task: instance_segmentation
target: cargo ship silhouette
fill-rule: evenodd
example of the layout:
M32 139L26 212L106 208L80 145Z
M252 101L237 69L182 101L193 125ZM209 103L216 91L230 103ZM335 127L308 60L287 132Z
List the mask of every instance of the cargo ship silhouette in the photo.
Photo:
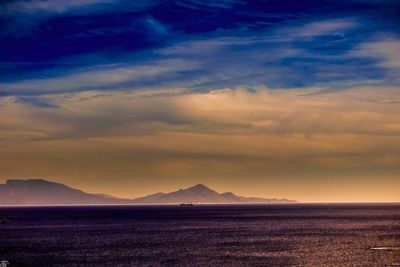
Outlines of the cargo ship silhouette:
M190 206L194 206L194 203L190 203L192 202L188 203L181 203L180 206L185 207Z

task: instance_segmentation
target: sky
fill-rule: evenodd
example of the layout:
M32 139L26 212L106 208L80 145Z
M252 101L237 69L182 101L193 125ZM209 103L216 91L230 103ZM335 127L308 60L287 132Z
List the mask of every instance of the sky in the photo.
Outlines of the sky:
M93 193L106 193L122 197L136 197L161 191L166 192L202 183L220 192L230 191L246 196L287 198L307 202L369 202L400 201L400 45L400 2L395 0L265 0L261 1L227 0L214 1L210 0L133 1L123 0L6 0L0 2L0 183L10 178L40 178L62 183Z

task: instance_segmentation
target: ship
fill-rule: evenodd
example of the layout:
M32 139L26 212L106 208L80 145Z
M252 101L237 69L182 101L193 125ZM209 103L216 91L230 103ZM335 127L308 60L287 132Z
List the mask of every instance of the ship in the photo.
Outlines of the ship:
M180 206L184 207L193 206L194 206L194 203L181 203Z

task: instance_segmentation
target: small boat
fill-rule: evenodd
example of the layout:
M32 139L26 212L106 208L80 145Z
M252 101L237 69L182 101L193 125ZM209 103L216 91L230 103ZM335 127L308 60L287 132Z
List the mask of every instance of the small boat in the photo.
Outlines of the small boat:
M181 203L180 206L185 207L190 206L194 206L194 203Z

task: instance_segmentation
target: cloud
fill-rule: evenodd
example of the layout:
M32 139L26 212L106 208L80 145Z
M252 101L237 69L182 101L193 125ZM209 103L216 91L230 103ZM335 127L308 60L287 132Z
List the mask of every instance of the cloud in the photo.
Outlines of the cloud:
M87 90L132 88L185 87L200 91L212 90L223 87L233 87L244 84L250 87L262 84L270 88L324 86L341 88L353 83L364 84L368 81L385 79L385 75L373 63L360 64L360 55L348 53L358 44L349 43L345 37L321 47L321 41L313 38L323 35L339 35L351 29L357 29L360 24L355 18L338 18L306 22L299 26L289 23L258 32L246 31L233 35L229 31L200 35L190 38L186 35L178 41L171 40L166 45L150 50L143 50L139 52L124 51L110 59L106 54L95 53L100 60L93 61L93 56L72 56L70 61L67 57L52 64L78 61L80 67L75 69L73 67L55 68L47 75L46 71L30 74L35 78L0 84L1 92L9 94L27 95L50 92L82 91ZM140 20L144 27L152 33L150 39L159 40L175 34L173 30L152 16L147 16ZM90 70L81 70L85 64L90 65Z
M144 52L140 54L124 54L124 59L109 62L109 64L91 66L89 70L71 70L72 74L64 74L65 70L61 69L58 77L46 77L46 73L40 74L40 78L0 84L0 91L9 94L34 94L46 92L73 91L106 88L120 88L136 86L140 88L164 86L197 87L196 90L205 90L217 88L223 86L233 86L244 83L260 84L267 80L275 81L288 80L287 76L291 74L294 80L298 75L289 68L283 67L279 61L298 55L300 51L288 45L283 48L277 47L267 38L248 37L224 38L208 38L197 40L189 40L173 44L167 47L156 50L152 53ZM93 61L93 56L63 60L69 62L79 61L77 62ZM128 86L121 83L136 83ZM163 31L159 34L169 34ZM135 62L135 58L142 59Z
M385 40L373 41L365 42L359 45L359 47L355 48L352 54L357 56L374 59L378 61L378 65L384 68L393 69L400 69L400 39L390 38L392 39Z
M10 1L2 5L3 15L15 15L25 13L26 16L33 15L40 13L49 15L52 14L54 15L67 13L70 12L75 12L90 13L94 11L98 8L103 8L103 13L105 8L109 8L113 9L111 5L115 5L124 4L119 0L71 0L67 1L59 0L17 0L15 1ZM129 9L137 10L141 10L153 5L157 3L157 1L135 1L131 3L125 3L125 7Z
M154 61L148 64L132 65L126 64L99 66L93 69L53 78L29 80L13 83L4 83L0 84L0 92L18 95L19 94L33 94L51 92L64 92L88 89L95 89L111 87L123 87L123 83L139 81L140 82L161 79L166 75L174 75L179 72L191 70L198 67L196 63L186 60L173 59L167 60Z
M239 0L220 0L222 1L205 0L201 1L197 0L179 0L175 1L175 3L180 6L190 9L197 9L212 8L216 8L227 9L231 8L235 5L243 5L244 3L243 1Z
M240 84L246 84L250 86L265 84L271 87L294 86L302 83L306 86L321 78L308 74L308 81L304 81L303 76L306 69L301 67L305 58L312 56L305 53L305 47L298 48L292 41L283 41L279 39L280 34L270 36L268 32L257 36L223 36L217 37L207 36L194 40L184 40L156 50L152 53L144 52L140 58L145 58L142 62L128 63L135 56L131 54L125 54L126 63L119 63L110 67L98 65L87 71L75 70L75 74L64 74L59 77L24 80L13 83L3 83L1 91L11 94L29 94L43 92L72 91L115 87L116 89L127 86L121 83L133 82L139 87L170 86L189 87L195 90L206 90L218 88L225 86L231 87ZM146 25L159 35L166 35L170 34L166 27L151 17L144 20ZM325 71L329 71L329 67L321 61L320 65L318 59L322 55L313 56L313 68L323 67ZM350 23L346 21L334 22L325 22L319 23L324 25L339 24L343 26ZM312 72L320 75L324 72ZM157 84L150 82L157 80ZM318 28L316 25L310 28Z
M251 92L241 88L216 90L205 93L197 93L184 89L167 89L151 91L139 91L103 92L90 91L70 94L40 96L39 100L21 101L12 97L5 97L0 104L1 113L13 121L17 119L21 124L7 124L7 120L0 125L7 132L15 128L32 133L47 124L53 130L58 125L63 125L59 130L46 132L47 138L83 138L101 136L118 136L142 134L157 134L161 132L175 132L205 134L246 134L275 135L279 136L298 135L306 136L343 134L396 136L400 135L400 118L397 113L397 104L400 99L400 89L395 87L389 88L366 87L356 88L335 92L319 88L282 90L270 90L260 87ZM48 109L48 106L58 107ZM39 105L36 103L48 103Z
M137 88L178 87L190 88L195 91L204 91L217 89L223 87L234 87L242 84L252 87L262 84L270 88L320 86L342 88L356 84L360 85L379 80L383 84L394 83L387 73L381 71L381 67L370 60L376 58L383 59L382 55L378 53L382 46L362 44L362 40L354 41L349 38L349 32L358 33L362 24L369 21L351 17L331 19L304 20L296 26L291 22L256 32L247 30L238 32L234 35L228 31L224 31L192 37L185 35L177 41L171 40L164 45L150 50L145 49L137 52L127 51L119 51L111 58L104 54L96 52L95 62L92 54L67 57L51 63L52 66L59 64L60 68L55 67L51 70L30 74L32 78L23 80L17 75L18 80L0 84L0 91L4 94L28 95L52 92L83 91L87 90ZM169 36L173 38L177 32L151 15L140 18L140 24L150 32L149 40L161 40ZM386 66L397 64L394 60L395 56L385 56ZM396 46L392 45L381 53L395 53ZM74 64L66 66L63 62L78 62L78 68ZM102 35L104 29L100 29L96 35ZM330 40L321 40L317 38L327 38ZM115 34L120 34L117 27ZM81 69L87 65L91 68Z
M283 38L294 39L305 39L312 38L320 36L329 35L344 35L348 31L355 28L359 25L355 19L351 18L336 18L338 19L333 19L314 21L309 22L305 23L301 26L283 27L282 29L278 29Z
M103 14L116 14L123 13L128 11L133 12L139 12L157 4L158 0L140 1L101 0L71 0L67 1L59 0L12 0L0 4L1 17L4 23L4 28L0 33L0 37L7 38L17 38L16 43L20 38L36 35L45 28L50 29L64 24L62 23L70 23L74 24L76 21L76 16L95 16L99 13ZM52 21L52 27L44 27L48 21L56 17L63 17L68 21L61 23Z
M154 33L152 34L164 36L169 35L169 30L167 26L163 24L159 21L153 17L149 16L144 19L145 24L147 27L149 29Z
M29 1L12 1L5 5L5 12L9 14L12 13L31 13L40 12L63 13L77 8L86 7L94 5L115 3L117 0L72 0L68 1L56 0L31 0Z
M333 91L322 88L268 90L264 87L254 88L250 91L245 88L228 88L201 93L179 88L168 88L156 90L112 91L92 91L38 96L34 102L12 96L0 98L0 175L7 177L39 176L45 178L71 182L75 176L77 185L84 181L98 185L104 182L104 188L114 188L116 194L129 195L136 194L113 187L119 184L124 189L129 183L134 189L151 181L149 192L135 191L138 195L154 191L154 186L189 185L201 179L202 183L227 185L238 183L239 191L244 179L254 186L250 190L262 185L264 196L273 195L304 199L309 199L312 192L307 191L331 182L349 189L347 199L355 199L352 193L360 189L360 184L366 187L365 192L371 192L377 179L381 187L386 183L393 186L400 172L400 116L397 108L400 98L400 87L375 87L352 87L345 90ZM336 201L345 198L340 189L336 195ZM51 103L51 108L36 103ZM281 185L273 190L270 184Z

